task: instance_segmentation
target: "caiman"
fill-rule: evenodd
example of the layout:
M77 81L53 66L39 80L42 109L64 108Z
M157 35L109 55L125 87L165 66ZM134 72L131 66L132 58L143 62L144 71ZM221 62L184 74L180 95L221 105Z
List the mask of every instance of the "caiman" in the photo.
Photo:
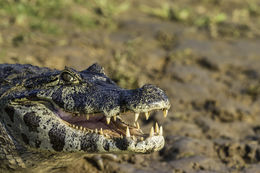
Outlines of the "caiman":
M67 67L63 71L47 68L43 68L26 64L27 65L15 64L0 64L0 71L0 141L0 172L11 172L15 171L22 172L37 171L42 170L49 171L53 165L58 165L66 161L69 162L79 158L84 154L113 153L150 153L160 150L164 146L163 127L156 123L151 129L149 134L143 133L138 122L139 115L142 114L148 119L151 111L162 110L163 114L166 118L170 105L169 100L164 91L154 85L148 84L136 89L125 89L121 88L108 77L104 74L104 68L96 63L84 70L80 71ZM132 113L134 124L123 120L124 115Z

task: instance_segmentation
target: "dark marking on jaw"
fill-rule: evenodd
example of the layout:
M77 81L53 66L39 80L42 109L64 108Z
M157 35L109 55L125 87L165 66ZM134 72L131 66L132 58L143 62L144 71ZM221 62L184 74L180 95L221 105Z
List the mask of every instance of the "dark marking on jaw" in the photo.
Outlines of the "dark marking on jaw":
M28 145L29 144L29 140L27 136L23 133L21 133L22 138L24 142L24 143Z
M5 110L5 111L9 117L12 122L14 122L14 112L15 112L14 108L10 107L6 107Z
M23 118L23 119L25 123L28 127L29 128L29 132L38 132L37 127L39 127L40 119L40 117L35 114L37 113L33 112L28 112L30 113L26 113Z
M56 90L52 96L52 99L58 106L63 107L64 105L64 100L62 98L62 94L63 90L64 89L60 88Z
M83 136L80 138L81 146L81 150L92 153L94 152L98 152L97 141L98 143L98 136L94 134L92 134L88 136L87 135Z
M123 139L119 138L121 139L117 138L115 140L115 144L118 149L123 150L127 150L127 149L129 145L129 141L125 138Z
M35 142L35 147L38 148L40 147L41 143L41 141L36 139Z
M66 134L65 131L65 127L58 127L58 124L55 124L49 132L48 134L50 139L50 143L51 143L54 150L57 151L62 151L65 145L65 138Z
M110 148L109 143L110 142L104 141L103 148L107 151L109 151Z

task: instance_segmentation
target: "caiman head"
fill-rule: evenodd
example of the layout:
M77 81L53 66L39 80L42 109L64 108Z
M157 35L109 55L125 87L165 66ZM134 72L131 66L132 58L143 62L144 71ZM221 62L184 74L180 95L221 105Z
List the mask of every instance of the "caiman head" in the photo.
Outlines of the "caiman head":
M79 71L66 67L63 71L53 70L46 71L41 74L30 74L22 75L12 84L16 87L11 87L1 96L2 104L4 108L2 114L6 127L14 139L26 146L31 146L28 148L36 148L45 149L51 151L68 151L70 152L81 151L89 153L127 153L131 152L136 153L148 153L160 150L164 145L163 128L156 123L151 129L150 134L144 134L141 129L138 120L139 115L144 114L148 120L151 111L161 110L166 118L170 104L167 96L160 88L149 84L137 89L124 89L119 87L111 79L106 76L102 67L97 64L94 64L85 70ZM130 124L123 120L124 114L132 114L135 123Z

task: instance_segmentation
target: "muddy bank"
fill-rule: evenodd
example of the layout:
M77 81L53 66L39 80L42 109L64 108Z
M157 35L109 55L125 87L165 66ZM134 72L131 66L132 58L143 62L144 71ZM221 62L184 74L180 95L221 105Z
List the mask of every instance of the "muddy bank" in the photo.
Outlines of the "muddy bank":
M259 14L253 10L244 13L244 23L235 23L231 15L225 13L227 18L213 19L209 15L209 23L203 23L202 27L197 25L194 18L178 18L176 6L168 9L175 9L175 14L171 17L163 13L145 12L136 8L147 4L155 8L156 2L151 1L142 3L134 1L129 8L118 16L112 18L116 27L110 28L100 20L101 25L94 28L77 28L74 24L71 30L65 27L71 24L63 20L59 26L66 28L64 34L51 35L36 31L29 31L15 24L7 26L1 25L1 63L27 63L61 69L66 65L82 70L96 61L104 66L107 74L121 86L127 88L134 88L147 83L155 84L166 91L170 98L172 106L167 119L163 119L159 112L151 115L151 121L142 120L144 131L155 121L163 125L166 138L166 144L162 151L148 155L119 155L119 161L105 160L105 172L206 172L260 172L260 72L259 25L257 21ZM203 2L193 4L189 1L181 2L177 1L178 7L183 10L182 6L196 9L207 8L206 12L215 9L226 12L226 8L231 4L233 12L242 8L244 2L232 2L227 3L220 1L214 5ZM85 157L75 165L68 165L53 172L101 172L94 161ZM182 15L186 13L182 11Z

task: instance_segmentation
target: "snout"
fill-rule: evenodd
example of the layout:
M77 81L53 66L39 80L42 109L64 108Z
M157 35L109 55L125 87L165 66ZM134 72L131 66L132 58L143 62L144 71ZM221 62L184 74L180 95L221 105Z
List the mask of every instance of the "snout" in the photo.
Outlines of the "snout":
M127 97L125 101L126 103L126 107L131 110L135 112L140 112L149 111L157 109L169 109L170 107L170 103L168 98L164 91L159 88L155 86L150 84L147 84L142 87L134 90L131 90L132 97Z

